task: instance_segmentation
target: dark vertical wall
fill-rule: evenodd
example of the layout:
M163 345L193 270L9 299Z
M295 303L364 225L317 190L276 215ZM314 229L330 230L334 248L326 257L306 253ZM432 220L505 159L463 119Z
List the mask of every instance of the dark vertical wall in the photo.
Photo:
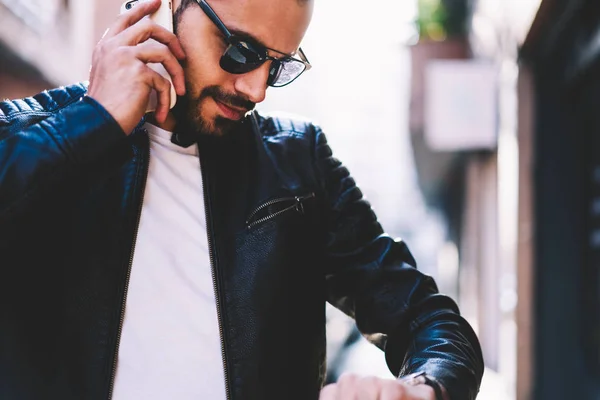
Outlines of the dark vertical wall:
M590 400L600 398L599 356L600 310L598 303L600 292L598 251L600 247L599 209L595 215L595 199L600 197L600 147L600 65L589 60L600 60L600 52L592 47L594 34L600 31L599 3L595 0L580 0L578 10L566 8L574 4L557 0L565 5L564 10L545 22L548 27L545 37L553 39L544 41L536 47L543 50L533 56L536 89L535 166L535 255L536 259L535 280L535 375L534 400L573 399Z
M582 311L581 295L583 287L582 265L584 264L586 203L585 194L585 137L577 132L572 100L566 97L565 90L558 84L559 80L552 70L541 65L537 69L536 80L537 94L536 98L537 110L535 177L536 263L535 279L536 301L535 311L537 334L535 339L536 369L535 399L588 399L582 379L586 374L582 341L585 315Z
M579 299L582 303L581 311L583 315L582 333L581 342L584 353L584 362L589 383L589 390L595 399L600 398L600 245L600 63L596 60L574 84L573 90L577 98L575 116L576 116L575 131L582 139L584 166L585 174L581 177L583 188L584 204L582 208L584 236L582 243L582 253L583 261L581 266L582 288Z

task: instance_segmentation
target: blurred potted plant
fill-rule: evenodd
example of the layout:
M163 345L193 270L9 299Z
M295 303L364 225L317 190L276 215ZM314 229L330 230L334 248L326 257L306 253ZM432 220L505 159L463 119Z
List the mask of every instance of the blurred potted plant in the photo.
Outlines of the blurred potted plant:
M415 21L418 39L411 47L412 65L412 85L411 118L410 125L412 131L420 131L423 126L423 90L425 66L431 59L465 59L471 57L468 37L470 22L470 0L418 0L418 14Z
M426 40L441 41L447 37L445 26L447 18L447 14L444 6L441 0L418 0L418 14L415 22L420 42L421 41Z
M449 38L464 37L468 34L469 8L466 0L418 0L418 14L415 22L419 36L419 41L431 41L440 42Z

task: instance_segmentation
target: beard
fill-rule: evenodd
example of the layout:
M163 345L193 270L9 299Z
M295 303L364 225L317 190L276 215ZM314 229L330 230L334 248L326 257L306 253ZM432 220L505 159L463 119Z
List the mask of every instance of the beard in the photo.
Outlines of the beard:
M218 115L213 119L209 120L203 117L203 109L202 105L209 98L238 108L242 108L250 111L256 107L254 103L238 95L231 94L224 92L219 86L208 86L201 91L199 96L193 98L189 90L185 96L179 96L176 105L172 110L177 122L176 130L178 135L186 137L194 141L204 135L217 136L217 137L229 135L237 130L240 126L244 118L238 121L229 119ZM189 82L186 82L186 87L190 88L193 87Z

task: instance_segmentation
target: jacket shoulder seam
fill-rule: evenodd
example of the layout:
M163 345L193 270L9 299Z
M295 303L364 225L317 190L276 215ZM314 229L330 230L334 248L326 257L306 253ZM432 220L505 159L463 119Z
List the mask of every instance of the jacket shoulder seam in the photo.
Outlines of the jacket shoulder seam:
M76 98L70 100L66 102L62 105L55 109L51 111L25 111L13 114L12 114L10 118L3 118L4 116L0 114L0 122L4 121L10 124L16 120L20 117L25 116L37 116L46 118L59 112L65 108L71 105L80 100L80 98ZM2 138L1 140L6 140L14 137L20 134L19 130L9 133L7 136ZM11 129L9 125L7 128L10 132Z
M272 132L267 133L263 132L262 137L263 140L268 140L275 137L282 136L293 136L306 137L307 132L306 131L294 130L286 130L288 129L284 130Z
M29 110L19 111L7 114L0 111L0 121L9 122L9 123L21 117L26 116L34 116L47 117L56 113L73 104L78 101L86 95L84 94L72 97L63 103L61 104L57 103L55 99L51 97L51 99L54 104L52 104L56 106L49 110ZM14 104L14 101L7 101L6 103L10 104Z

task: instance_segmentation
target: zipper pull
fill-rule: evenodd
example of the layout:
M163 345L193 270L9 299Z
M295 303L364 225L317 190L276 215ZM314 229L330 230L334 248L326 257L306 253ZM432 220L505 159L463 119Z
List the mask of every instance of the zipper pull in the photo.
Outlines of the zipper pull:
M315 197L315 193L314 192L307 195L301 197L299 196L295 196L296 205L295 207L296 211L297 211L302 214L305 214L305 211L303 201L311 199Z
M304 214L304 207L302 201L303 199L297 196L295 198L296 203L295 207L296 211L300 213L300 214Z

